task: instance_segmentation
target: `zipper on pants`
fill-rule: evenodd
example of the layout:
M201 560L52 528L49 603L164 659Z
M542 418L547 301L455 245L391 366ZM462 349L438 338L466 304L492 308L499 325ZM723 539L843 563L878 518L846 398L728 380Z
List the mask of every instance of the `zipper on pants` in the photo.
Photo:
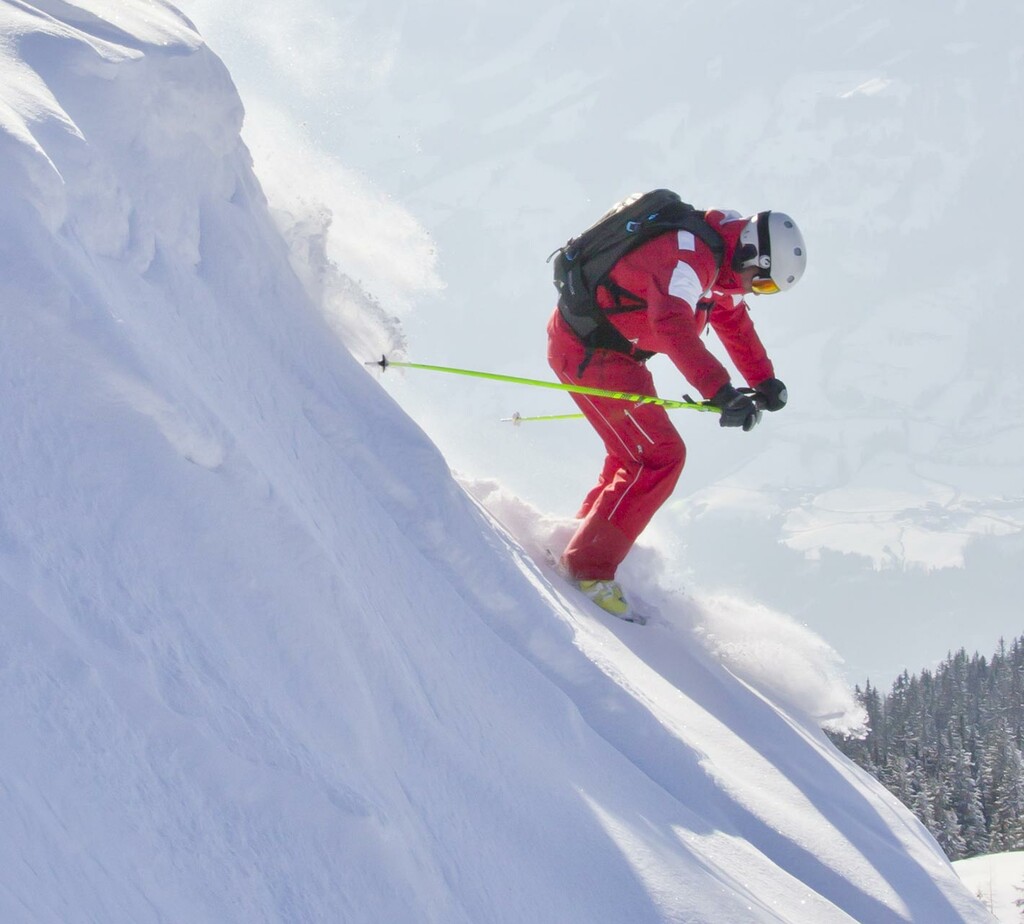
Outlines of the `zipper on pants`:
M655 441L644 429L630 412L626 409L625 415L633 424L639 432L651 445L655 445ZM638 446L638 451L642 452L642 447Z

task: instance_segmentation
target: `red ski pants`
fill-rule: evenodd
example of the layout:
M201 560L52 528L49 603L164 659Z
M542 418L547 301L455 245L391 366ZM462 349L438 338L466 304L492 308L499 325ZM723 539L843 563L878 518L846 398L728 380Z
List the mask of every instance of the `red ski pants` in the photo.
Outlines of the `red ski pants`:
M573 394L573 399L605 444L606 456L597 484L587 495L577 516L582 522L562 556L563 565L576 580L613 579L617 568L659 507L671 496L685 462L686 447L664 409L655 405L635 405L625 401ZM656 394L652 377L646 366L623 354L603 350L595 352L581 375L577 372L584 358L584 349L556 312L549 327L548 362L563 383L652 395Z

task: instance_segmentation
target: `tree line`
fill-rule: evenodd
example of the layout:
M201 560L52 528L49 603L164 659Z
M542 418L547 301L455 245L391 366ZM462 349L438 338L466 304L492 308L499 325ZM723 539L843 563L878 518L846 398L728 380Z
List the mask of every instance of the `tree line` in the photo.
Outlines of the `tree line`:
M1024 635L1007 646L1003 640L991 659L962 650L950 655L935 669L912 676L905 670L885 696L869 683L855 690L867 713L867 731L862 737L830 736L843 753L878 779L911 810L931 832L951 860L1024 848Z

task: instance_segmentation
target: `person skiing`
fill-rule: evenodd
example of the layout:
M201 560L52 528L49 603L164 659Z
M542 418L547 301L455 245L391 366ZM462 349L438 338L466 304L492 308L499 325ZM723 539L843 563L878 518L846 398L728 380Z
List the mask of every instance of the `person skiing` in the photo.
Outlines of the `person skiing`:
M653 378L645 363L652 354L664 353L709 403L721 409L720 426L750 430L759 422L762 408L774 412L786 406L788 396L751 321L745 296L776 293L795 286L806 269L806 248L799 228L786 213L768 211L745 217L733 211L700 211L684 204L695 216L688 229L657 232L615 261L589 295L587 323L581 325L570 309L569 290L582 287L557 283L563 295L548 324L548 364L563 383L655 396ZM557 563L561 573L610 614L632 620L632 610L615 578L617 569L649 521L674 490L687 456L684 442L661 406L574 394L572 398L605 444L606 456L598 481L586 496L576 517L582 521ZM753 391L736 389L725 366L711 353L701 336L708 326L716 333L731 361ZM633 196L605 215L604 220L644 197ZM603 339L594 340L595 326L604 327ZM558 251L562 256L582 235Z

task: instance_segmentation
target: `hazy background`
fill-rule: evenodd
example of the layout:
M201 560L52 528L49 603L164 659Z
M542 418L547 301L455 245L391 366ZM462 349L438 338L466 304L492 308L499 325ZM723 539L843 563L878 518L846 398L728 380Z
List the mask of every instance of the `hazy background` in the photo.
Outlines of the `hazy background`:
M841 11L808 3L521 3L512 8L472 2L255 2L185 0L183 7L230 69L247 107L245 135L271 202L303 225L320 224L327 253L396 317L390 342L354 346L373 353L405 345L408 359L547 379L544 327L554 301L546 255L625 193L668 185L701 206L786 210L799 220L808 242L811 268L796 291L754 301L754 320L791 395L790 407L750 434L721 431L709 416L678 413L690 460L675 496L644 537L678 563L679 585L740 595L790 613L822 635L844 656L851 679L886 683L905 666L917 671L961 646L990 653L1000 636L1021 632L1016 577L1024 560L1020 343L1024 327L1013 288L1022 187L1016 163L1024 111L1024 10L1008 3L857 3ZM555 516L572 514L600 468L600 446L586 424L568 422L511 427L501 416L571 410L568 399L548 392L415 372L390 372L384 384L467 478L489 477ZM663 395L693 390L670 366L654 362Z

